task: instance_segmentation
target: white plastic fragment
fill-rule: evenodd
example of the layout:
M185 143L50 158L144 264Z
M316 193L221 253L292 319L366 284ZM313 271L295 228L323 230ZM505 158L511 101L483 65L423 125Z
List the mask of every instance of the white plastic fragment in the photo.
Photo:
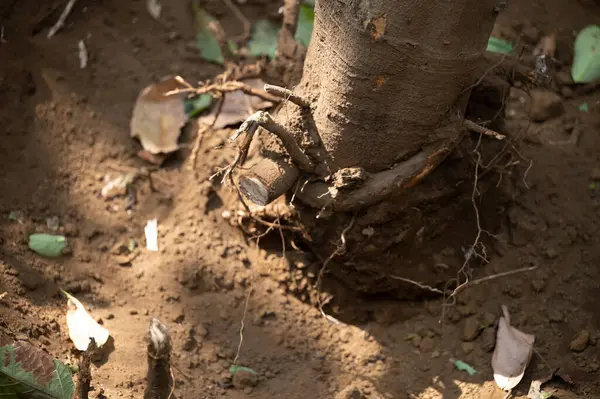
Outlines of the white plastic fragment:
M157 223L157 219L148 220L148 221L144 229L146 240L146 248L151 251L158 251L158 240Z
M88 54L86 46L84 41L80 40L78 43L78 47L79 53L78 51L80 63L80 69L85 69L88 63Z

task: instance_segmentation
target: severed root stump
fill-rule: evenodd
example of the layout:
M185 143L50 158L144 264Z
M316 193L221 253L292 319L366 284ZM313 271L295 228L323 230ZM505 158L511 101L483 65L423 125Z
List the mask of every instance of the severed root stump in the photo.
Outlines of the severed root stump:
M168 399L172 393L172 384L170 358L172 347L171 338L167 327L156 318L152 318L150 324L147 337L148 341L147 352L148 369L147 374L147 386L144 395L144 399Z

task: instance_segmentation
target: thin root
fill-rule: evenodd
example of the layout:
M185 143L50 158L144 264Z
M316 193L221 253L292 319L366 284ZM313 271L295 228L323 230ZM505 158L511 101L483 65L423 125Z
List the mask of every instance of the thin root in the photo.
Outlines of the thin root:
M291 102L297 105L302 108L309 108L310 104L305 98L295 93L291 90L283 87L267 84L265 84L264 88L265 92L275 95Z
M76 3L76 0L69 0L62 13L56 23L52 26L47 35L47 39L52 37L63 27L65 23L67 18L71 12L75 3Z
M320 293L323 278L328 264L337 256L345 253L346 249L346 235L353 226L356 220L356 213L354 213L349 224L342 231L340 238L340 244L335 250L323 263L320 270L316 281L314 287L317 293L317 301L319 310L323 316L327 319L335 322L336 320L324 312L323 307L324 305L321 300L321 291Z

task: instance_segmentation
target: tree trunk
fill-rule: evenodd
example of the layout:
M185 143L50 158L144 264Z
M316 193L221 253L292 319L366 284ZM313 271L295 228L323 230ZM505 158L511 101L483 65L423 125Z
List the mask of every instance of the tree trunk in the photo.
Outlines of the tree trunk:
M454 151L464 132L462 121L477 68L484 52L496 15L494 0L368 0L316 0L313 36L306 57L302 78L294 92L309 103L311 107L302 107L288 101L278 111L277 118L312 161L313 167L300 166L281 144L281 139L261 130L262 154L270 162L261 162L242 173L239 179L242 192L255 203L263 206L291 190L304 206L320 211L320 216L332 215L324 227L306 209L303 219L313 236L326 240L339 239L340 232L350 219L349 212L359 215L354 229L359 242L361 226L379 225L400 218L400 226L406 227L405 236L418 237L422 216L414 216L407 208L428 199L444 197L444 189L437 187L435 192L413 188ZM362 248L354 251L353 262L370 251ZM372 257L386 249L380 248L366 257ZM361 267L371 272L372 262ZM379 283L369 283L367 290L372 290ZM372 272L376 280L383 274ZM389 210L390 206L404 209Z

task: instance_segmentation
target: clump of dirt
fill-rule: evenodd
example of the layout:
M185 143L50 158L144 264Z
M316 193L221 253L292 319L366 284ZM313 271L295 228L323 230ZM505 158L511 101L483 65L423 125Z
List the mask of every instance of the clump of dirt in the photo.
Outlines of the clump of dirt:
M490 362L494 343L494 322L500 315L500 304L509 306L513 326L536 335L536 355L515 395L525 398L529 382L561 366L575 382L574 386L556 385L560 398L595 397L600 391L600 313L596 305L599 252L598 141L598 93L578 94L576 88L560 90L562 110L541 123L527 121L527 90L511 80L508 105L518 107L495 129L522 143L483 177L478 206L488 262L471 263L471 279L537 266L530 272L493 279L464 290L449 307L438 294L423 292L423 300L400 300L415 284L379 287L379 295L368 297L352 294L327 274L323 290L333 296L324 309L341 322L325 317L310 301L324 258L304 247L301 239L275 229L266 237L253 236L240 231L238 211L225 208L236 193L209 180L216 170L230 162L235 152L226 145L230 132L222 130L205 137L195 172L186 164L194 137L185 136L183 149L151 176L157 192L143 179L136 183L137 204L127 211L123 199L104 200L100 194L105 176L148 166L135 156L140 144L129 138L129 119L138 90L168 74L180 73L189 81L207 79L219 73L219 67L203 63L187 43L195 39L189 10L184 4L164 4L160 23L147 14L145 2L78 2L65 27L51 39L44 37L65 4L24 1L0 5L5 42L0 43L0 90L6 99L0 112L2 136L0 143L0 344L23 338L74 365L80 355L71 349L65 321L66 301L59 295L59 287L76 295L113 336L115 349L92 369L92 397L142 397L146 386L146 332L152 315L170 328L175 393L180 397L270 398L341 397L495 398L504 396L494 386ZM471 142L430 178L443 186L456 172L470 177L457 186L435 188L452 192L443 201L458 219L443 214L424 230L434 232L445 224L452 237L438 236L435 246L421 249L428 257L406 254L401 241L385 250L387 258L398 261L397 276L419 280L430 273L440 282L448 278L446 267L456 267L465 257L461 247L472 244L476 227L471 198L474 173L472 150L479 140L471 135ZM557 30L559 50L567 51L573 34L600 14L596 5L557 1L538 3L511 1L498 22L506 26L526 21L540 31ZM374 223L381 214L398 212L402 205L390 203L355 221L356 227L346 244L349 251L367 245L380 246L380 236L418 237L419 231L404 233L400 222L382 226ZM72 254L52 259L41 258L27 248L29 234L52 231L46 219L58 217L60 233L66 235ZM145 223L158 218L159 252L140 251L131 261L120 265L112 250L134 240L143 247ZM234 362L256 371L256 384L233 384L229 369ZM276 13L277 4L250 2L241 9L253 21L266 9ZM227 33L238 34L242 29L234 15L224 11L220 16ZM79 68L77 42L85 38L91 61L86 69ZM506 143L485 140L481 148L484 163ZM474 377L455 369L450 359L461 359L479 371ZM501 102L480 102L493 116ZM583 101L589 104L589 112L578 111Z

